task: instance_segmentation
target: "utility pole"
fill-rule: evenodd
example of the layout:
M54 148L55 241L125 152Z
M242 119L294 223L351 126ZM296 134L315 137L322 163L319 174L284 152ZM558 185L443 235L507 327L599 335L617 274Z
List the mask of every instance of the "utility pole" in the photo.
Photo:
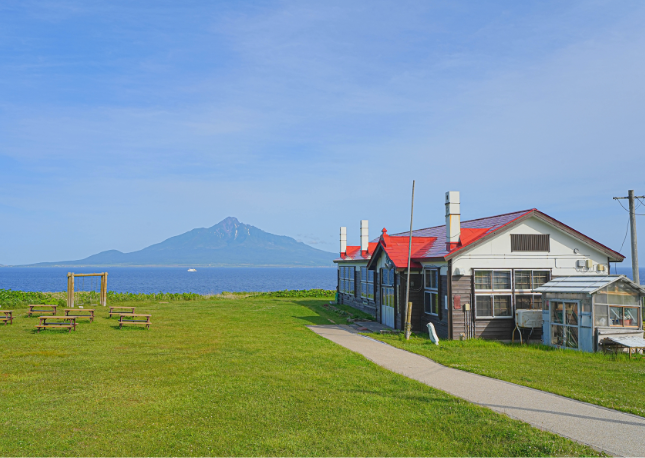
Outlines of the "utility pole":
M634 191L629 189L627 197L614 197L614 200L628 199L629 203L630 224L631 238L631 245L633 280L635 283L640 285L640 283L637 243L635 203L635 199L645 198L645 196L634 196Z
M408 257L407 280L406 297L405 304L405 322L404 331L406 340L409 340L411 332L411 314L412 304L409 300L410 285L411 263L412 236L413 220L414 194L415 182L413 179L412 190L411 215Z

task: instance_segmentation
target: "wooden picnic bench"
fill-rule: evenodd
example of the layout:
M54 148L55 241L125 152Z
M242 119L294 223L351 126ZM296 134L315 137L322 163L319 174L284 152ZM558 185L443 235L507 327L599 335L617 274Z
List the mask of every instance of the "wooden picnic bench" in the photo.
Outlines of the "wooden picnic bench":
M0 321L4 321L5 326L6 324L12 324L13 316L12 317L13 311L9 310L0 310Z
M119 315L124 313L133 314L135 310L135 307L123 307L112 306L110 307L109 316L111 319L112 315ZM117 310L128 310L127 312L125 311L114 311Z
M53 313L51 314L55 316L58 305L51 305L35 304L31 304L33 305L29 305L29 311L28 316L30 317L35 313Z
M141 324L145 325L148 330L151 323L151 315L147 314L137 314L132 313L128 314L120 314L119 321L119 329L125 324Z
M94 314L95 310L93 309L64 309L65 315L65 316L69 316L77 318L89 318L92 323L94 319ZM80 312L90 312L86 314ZM73 312L75 313L70 313Z
M40 324L35 326L39 333L41 329L51 328L68 329L69 333L72 329L76 330L76 318L72 316L40 316Z

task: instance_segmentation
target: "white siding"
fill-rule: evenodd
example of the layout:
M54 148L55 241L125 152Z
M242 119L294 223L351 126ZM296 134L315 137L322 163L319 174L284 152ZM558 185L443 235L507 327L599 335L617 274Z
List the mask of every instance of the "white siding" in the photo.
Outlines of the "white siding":
M453 259L453 269L458 268L466 275L471 275L471 268L519 268L552 269L552 276L575 275L589 275L608 274L608 262L607 255L593 248L579 240L560 230L536 218L529 218L511 229L504 232L489 240L485 243ZM511 234L550 234L550 252L511 252ZM577 267L577 261L591 259L593 263L593 268ZM598 264L605 266L605 271L597 271ZM573 252L577 247L579 254Z

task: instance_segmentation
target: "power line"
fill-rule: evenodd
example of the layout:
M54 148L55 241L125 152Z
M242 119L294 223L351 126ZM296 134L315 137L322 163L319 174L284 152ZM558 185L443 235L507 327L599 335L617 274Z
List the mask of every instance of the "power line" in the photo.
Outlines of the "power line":
M619 252L623 250L622 249L624 245L629 231L629 226L630 220L628 217L627 222L626 231L624 239L619 250Z
M620 201L619 198L614 198L614 200L616 200L625 211L629 213L629 209L625 208ZM643 214L635 213L635 215L641 216L645 216L645 214ZM639 200L641 199L639 198L637 198L642 206L643 202ZM638 208L637 206L636 208Z

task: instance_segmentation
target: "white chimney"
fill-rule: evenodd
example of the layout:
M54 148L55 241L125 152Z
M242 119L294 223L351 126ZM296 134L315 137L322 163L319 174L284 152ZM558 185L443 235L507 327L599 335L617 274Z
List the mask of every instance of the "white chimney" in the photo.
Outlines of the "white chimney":
M340 253L341 255L346 253L347 247L347 242L346 227L341 227L340 230Z
M361 220L360 225L360 235L361 251L367 251L368 249L369 238L368 231L368 220Z
M448 250L455 248L459 242L460 238L460 195L458 191L450 191L445 193L445 201L446 235L446 245Z

